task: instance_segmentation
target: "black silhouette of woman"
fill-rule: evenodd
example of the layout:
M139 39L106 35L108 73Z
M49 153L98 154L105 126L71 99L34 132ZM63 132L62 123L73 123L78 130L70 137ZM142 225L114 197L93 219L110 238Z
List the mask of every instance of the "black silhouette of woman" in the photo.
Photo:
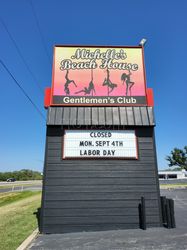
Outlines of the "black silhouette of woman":
M69 71L68 69L65 76L66 82L64 85L64 90L67 96L68 94L69 96L70 92L69 87L70 83L72 83L76 86L74 87L77 87L76 82L75 84L74 80L70 80L68 77Z
M79 91L75 92L75 94L84 93L86 95L87 95L91 94L93 97L93 94L97 94L96 93L93 81L93 69L91 72L91 81L89 83L88 87L83 87L85 88Z
M107 86L108 88L108 96L114 89L115 87L116 89L117 85L117 84L111 82L110 77L110 73L108 69L106 70L107 72L107 76L104 81L102 85L103 86Z
M130 97L131 95L131 89L132 87L135 83L130 80L130 77L132 74L130 71L129 69L129 74L124 73L121 75L121 79L124 86L124 81L126 84L126 97L128 94L129 91L130 93Z

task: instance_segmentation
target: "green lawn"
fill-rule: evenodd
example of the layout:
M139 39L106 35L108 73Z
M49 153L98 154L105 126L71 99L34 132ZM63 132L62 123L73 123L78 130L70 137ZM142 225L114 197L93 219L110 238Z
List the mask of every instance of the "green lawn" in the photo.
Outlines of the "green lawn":
M187 183L179 183L171 184L173 183L169 184L171 183L167 184L160 184L160 188L187 188Z
M37 211L41 204L41 192L24 191L20 193L12 193L0 194L0 250L13 250L17 248L37 227L37 222L36 215L32 213Z

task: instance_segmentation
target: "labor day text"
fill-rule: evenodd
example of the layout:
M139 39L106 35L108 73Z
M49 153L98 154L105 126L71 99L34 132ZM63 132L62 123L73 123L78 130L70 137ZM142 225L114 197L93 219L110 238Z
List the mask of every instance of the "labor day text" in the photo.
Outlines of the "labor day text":
M80 156L116 156L117 150L119 148L123 148L123 141L119 140L111 140L112 134L111 132L92 132L91 131L90 136L92 140L83 140L79 141ZM106 139L108 138L109 140Z

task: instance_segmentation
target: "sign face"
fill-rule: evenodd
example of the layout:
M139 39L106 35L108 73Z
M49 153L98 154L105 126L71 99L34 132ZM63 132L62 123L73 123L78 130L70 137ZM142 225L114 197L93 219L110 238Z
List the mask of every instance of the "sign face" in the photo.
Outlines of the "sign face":
M56 46L54 50L53 76L52 89L52 101L51 105L61 105L76 106L80 105L85 106L97 106L119 106L146 105L146 93L143 51L143 47L80 47Z
M63 159L70 158L130 158L137 159L137 143L135 133L135 131L131 130L65 130L63 145Z

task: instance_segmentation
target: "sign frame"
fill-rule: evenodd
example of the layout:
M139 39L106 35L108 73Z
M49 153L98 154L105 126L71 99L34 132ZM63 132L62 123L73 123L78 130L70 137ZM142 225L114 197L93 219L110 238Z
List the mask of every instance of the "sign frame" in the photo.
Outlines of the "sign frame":
M93 128L88 129L76 128L72 128L70 129L63 129L62 142L62 154L61 159L64 160L125 160L139 160L139 151L138 142L138 138L136 134L136 129L101 129ZM73 131L74 130L78 130L82 131L91 130L107 131L111 130L110 131L116 130L117 131L134 131L135 136L136 150L136 157L102 157L104 156L98 157L93 157L95 156L87 157L78 156L76 157L65 157L64 154L64 147L65 135L65 131L69 130Z
M142 46L124 46L120 45L116 46L112 45L55 45L53 49L53 58L52 77L52 84L50 96L50 106L63 106L61 107L71 106L69 107L78 106L76 107L86 106L90 107L94 105L95 106L101 106L105 107L110 106L116 107L115 106L121 107L119 106L148 106L147 89L146 74L144 54L144 47ZM54 90L54 83L55 55L56 52L55 49L60 47L61 48L106 48L120 48L124 49L127 48L141 49L142 51L142 56L143 74L144 83L145 97L145 103L140 104L138 103L120 103L122 104L116 103L112 103L114 104L108 103L84 103L78 104L80 103L54 103L53 99L54 95L53 96ZM132 96L128 96L126 97L130 97ZM122 96L125 97L127 96Z

